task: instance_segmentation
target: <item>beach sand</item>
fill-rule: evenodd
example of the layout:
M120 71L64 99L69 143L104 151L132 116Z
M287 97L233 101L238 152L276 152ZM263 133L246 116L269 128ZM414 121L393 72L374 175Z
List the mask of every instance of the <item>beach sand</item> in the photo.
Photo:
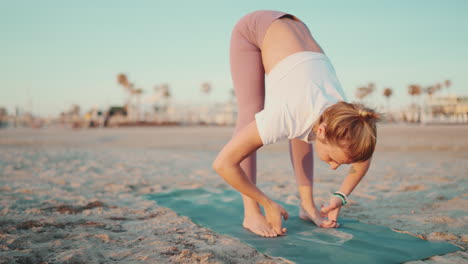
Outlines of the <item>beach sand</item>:
M149 127L135 128L72 130L62 128L30 129L0 129L0 263L264 263L290 263L286 260L269 257L235 240L194 224L189 219L144 198L144 194L162 192L184 188L230 188L210 167L217 153L230 137L233 127ZM381 225L429 240L449 242L464 248L468 247L468 190L468 126L433 126L381 125L379 129L379 142L368 174L350 197L352 205L342 210L341 217L357 219L365 223ZM299 203L294 176L290 165L287 141L260 149L258 161L258 186L274 199L293 204ZM318 203L326 203L331 192L337 189L348 169L347 165L332 172L325 163L315 160L315 196ZM468 256L466 249L457 252L410 263L468 263Z

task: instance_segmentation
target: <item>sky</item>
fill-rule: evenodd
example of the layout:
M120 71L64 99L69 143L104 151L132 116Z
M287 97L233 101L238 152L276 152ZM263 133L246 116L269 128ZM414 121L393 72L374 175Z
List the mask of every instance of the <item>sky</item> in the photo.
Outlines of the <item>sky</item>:
M106 108L113 105L122 105L128 96L116 80L117 73L125 73L136 86L144 90L143 98L153 95L155 85L166 83L170 86L173 103L178 104L223 102L229 99L232 87L229 66L229 41L232 28L243 15L256 10L279 10L293 14L304 22L332 62L348 98L353 101L356 88L374 81L377 91L366 101L373 106L384 104L383 89L389 87L395 91L390 102L393 107L401 107L411 102L407 90L408 84L419 84L425 87L449 79L453 85L444 92L468 96L468 1L460 0L435 1L431 0L352 1L342 0L317 1L313 0L291 1L240 0L232 1L217 0L179 1L142 0L136 1L104 0L97 1L29 0L0 0L0 104L13 114L15 107L44 116L55 116L77 103L85 111L93 107ZM208 96L200 92L202 82L210 82L213 90Z

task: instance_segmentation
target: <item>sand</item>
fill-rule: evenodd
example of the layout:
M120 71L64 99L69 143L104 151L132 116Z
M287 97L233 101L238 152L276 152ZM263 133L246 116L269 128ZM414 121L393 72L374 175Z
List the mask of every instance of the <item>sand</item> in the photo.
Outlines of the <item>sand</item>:
M179 188L230 188L211 169L212 160L231 135L232 127L149 127L105 129L71 130L62 128L28 129L0 129L0 263L290 263L286 260L269 257L235 240L194 224L188 219L143 198L143 194L167 191ZM351 196L351 205L342 211L341 217L357 219L365 223L382 225L432 241L449 242L464 248L468 248L468 190L468 126L420 126L382 125L379 130L379 141L372 165L366 177ZM287 142L264 147L259 154L258 183L261 189L275 199L294 204L299 201L287 151ZM347 170L346 166L332 172L324 162L316 161L315 186L316 202L327 202L330 192L337 189ZM457 252L411 263L468 263L468 256L466 249Z

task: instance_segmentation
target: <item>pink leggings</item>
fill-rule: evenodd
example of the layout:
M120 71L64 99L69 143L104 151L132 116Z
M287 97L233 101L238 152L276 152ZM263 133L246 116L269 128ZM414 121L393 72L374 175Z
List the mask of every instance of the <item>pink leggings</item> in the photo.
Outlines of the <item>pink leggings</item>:
M274 20L287 16L293 18L290 14L277 11L256 11L241 18L234 28L232 33L230 47L230 57L231 73L236 96L238 103L238 116L236 125L234 135L247 125L254 120L254 115L264 108L265 90L265 73L262 61L262 52L260 48L262 45L264 37L268 28ZM290 154L297 181L299 185L312 185L313 177L313 157L311 145L297 140L290 140ZM253 183L256 183L256 153L253 153L242 162L241 166Z

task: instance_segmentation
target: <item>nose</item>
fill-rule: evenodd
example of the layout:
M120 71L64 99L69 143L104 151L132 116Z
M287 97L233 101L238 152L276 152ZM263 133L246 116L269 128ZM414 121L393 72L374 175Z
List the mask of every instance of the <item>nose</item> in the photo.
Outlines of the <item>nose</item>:
M333 162L330 163L330 168L333 170L335 170L341 165Z

